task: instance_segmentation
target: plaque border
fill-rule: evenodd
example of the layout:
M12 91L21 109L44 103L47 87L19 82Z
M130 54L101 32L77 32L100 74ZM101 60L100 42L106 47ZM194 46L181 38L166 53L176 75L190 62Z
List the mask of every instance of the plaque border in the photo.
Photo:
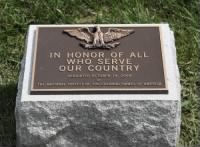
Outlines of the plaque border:
M113 24L115 25L109 24L92 24L90 25L86 24L83 24L79 25L70 25L64 26L66 25L56 26L41 26L37 27L34 33L33 54L33 58L31 70L32 70L31 75L30 91L29 91L31 95L49 94L51 95L56 94L168 94L168 85L166 76L167 76L166 72L164 52L163 45L163 34L161 28L162 27L158 24L143 25L139 24L140 25L135 24L131 25L132 24L127 25L119 24ZM80 26L89 27L93 27L95 26L98 25L101 27L123 27L127 28L130 27L142 27L146 28L153 27L158 28L159 32L160 43L161 51L162 62L164 78L165 83L164 88L128 88L130 89L124 88L111 88L107 89L95 88L89 89L91 88L83 89L78 88L76 89L65 89L67 88L61 89L39 89L33 88L34 86L34 79L36 63L36 58L37 54L38 44L39 29L42 28L50 28L67 27L65 28L72 27L82 27Z

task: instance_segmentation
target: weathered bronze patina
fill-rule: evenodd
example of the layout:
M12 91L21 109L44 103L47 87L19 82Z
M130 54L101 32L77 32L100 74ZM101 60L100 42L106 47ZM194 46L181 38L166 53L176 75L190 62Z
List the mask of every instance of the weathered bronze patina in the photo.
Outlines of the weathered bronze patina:
M106 94L112 94L125 93L129 94L133 93L142 94L164 94L168 93L165 77L164 59L162 54L162 42L160 30L158 26L152 26L146 27L142 26L124 27L102 27L97 26L95 31L93 27L40 27L35 34L35 44L33 53L32 80L30 93L33 94ZM79 40L86 41L83 43Z

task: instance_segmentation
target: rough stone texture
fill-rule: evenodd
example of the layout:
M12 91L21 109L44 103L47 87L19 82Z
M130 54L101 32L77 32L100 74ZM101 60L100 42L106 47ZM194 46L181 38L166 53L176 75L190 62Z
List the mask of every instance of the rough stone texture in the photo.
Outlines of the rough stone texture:
M17 146L20 147L175 147L177 143L180 130L180 100L135 100L126 101L128 100L98 101L25 101L21 101L22 84L24 71L24 59L22 64L20 77L18 87L18 93L16 102Z
M86 101L84 102L29 102L25 104L22 103L17 113L20 114L18 118L18 124L17 128L19 128L17 134L21 136L17 139L21 146L27 146L36 145L44 147L171 147L175 146L177 128L176 130L177 101L170 102L168 101Z

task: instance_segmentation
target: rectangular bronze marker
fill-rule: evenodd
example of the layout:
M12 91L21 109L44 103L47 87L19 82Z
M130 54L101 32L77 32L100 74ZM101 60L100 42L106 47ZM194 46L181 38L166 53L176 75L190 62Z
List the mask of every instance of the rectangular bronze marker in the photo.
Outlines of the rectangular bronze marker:
M75 27L39 27L35 34L35 39L34 54L32 70L32 80L30 93L33 94L130 94L134 93L141 94L166 94L168 93L165 75L164 59L162 53L162 43L161 34L159 26L135 26L127 27L109 27L101 26L89 27L85 26Z

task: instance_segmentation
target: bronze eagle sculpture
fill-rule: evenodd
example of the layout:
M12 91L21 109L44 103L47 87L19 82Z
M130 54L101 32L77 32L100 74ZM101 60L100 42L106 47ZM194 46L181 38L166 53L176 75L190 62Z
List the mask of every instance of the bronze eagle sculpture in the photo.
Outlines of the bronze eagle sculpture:
M134 31L133 29L126 29L112 28L108 28L108 31L105 33L102 32L99 26L96 26L95 29L95 31L89 31L91 30L87 27L85 27L74 29L66 29L62 32L69 34L67 35L74 37L78 39L87 42L85 43L80 43L81 46L87 49L109 49L117 47L120 43L118 42L112 42L118 40L123 37L127 36L135 32Z

